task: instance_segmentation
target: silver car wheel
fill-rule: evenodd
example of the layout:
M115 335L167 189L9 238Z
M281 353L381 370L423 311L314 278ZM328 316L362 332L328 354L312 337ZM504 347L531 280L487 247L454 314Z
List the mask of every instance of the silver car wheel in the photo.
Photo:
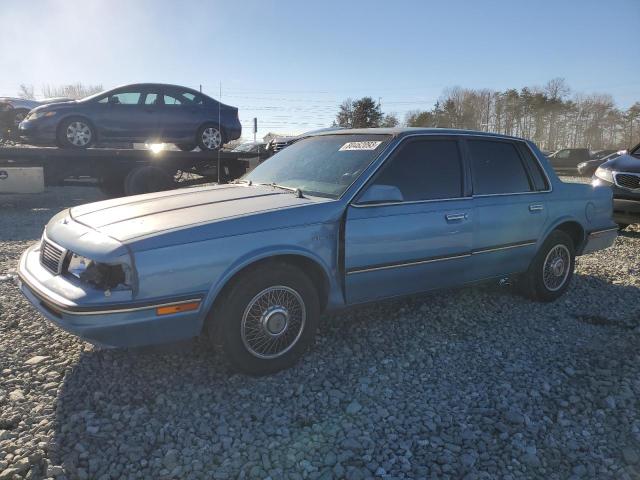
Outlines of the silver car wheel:
M550 291L557 291L564 285L569 275L571 263L571 255L568 248L564 244L559 244L552 248L548 253L543 264L543 282L545 287Z
M203 130L202 135L202 142L205 147L210 150L214 150L220 148L222 141L222 137L221 133L217 128L213 127L208 127Z
M253 356L262 359L274 359L282 356L292 349L299 340L304 330L306 319L306 311L304 302L299 293L289 287L279 285L267 288L256 295L248 304L244 312L241 325L241 335L244 346Z
M66 137L69 142L73 145L78 147L82 147L86 146L91 142L92 136L91 129L86 123L79 121L73 121L67 126L66 133Z

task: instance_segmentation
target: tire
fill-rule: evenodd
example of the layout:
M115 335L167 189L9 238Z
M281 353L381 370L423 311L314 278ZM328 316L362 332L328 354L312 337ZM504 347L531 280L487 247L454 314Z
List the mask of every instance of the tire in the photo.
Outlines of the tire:
M135 195L167 190L174 188L175 184L173 176L158 167L150 165L146 165L131 170L126 176L124 183L124 193L127 195Z
M121 197L125 195L125 175L119 174L121 175L112 175L101 178L100 189L104 195L108 198L116 198Z
M175 145L179 150L184 151L190 151L194 150L197 146L198 145L192 144L175 144Z
M573 275L575 264L575 248L572 240L566 233L557 230L551 233L545 241L521 281L520 286L523 294L533 300L544 302L552 302L562 296L569 286Z
M234 369L245 374L259 376L273 373L290 367L296 363L314 340L320 313L318 293L312 281L299 268L286 264L278 263L259 266L241 275L217 303L210 320L217 322L207 328L212 344L221 341L226 356ZM260 341L267 341L271 349L261 345Z
M63 148L84 149L88 148L96 142L96 135L95 130L89 121L82 117L72 117L62 121L58 128L57 141L57 145Z
M216 123L207 123L200 127L197 136L197 143L202 151L216 151L222 148L225 142L224 132L222 130Z

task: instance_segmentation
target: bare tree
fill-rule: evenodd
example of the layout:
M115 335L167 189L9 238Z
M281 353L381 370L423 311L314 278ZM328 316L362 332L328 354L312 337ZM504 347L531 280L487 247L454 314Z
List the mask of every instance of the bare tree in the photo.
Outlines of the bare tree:
M18 95L20 98L27 99L35 99L34 88L32 84L28 86L24 84L20 84L20 90Z
M446 90L431 110L409 112L404 119L407 126L459 128L490 131L532 139L542 148L550 150L569 147L587 147L595 150L609 148L626 148L640 141L640 101L625 111L617 109L611 96L606 94L570 95L571 89L562 78L551 79L544 87L525 87L520 90L510 89L503 91L478 90L455 87Z
M102 85L85 85L79 82L78 83L72 84L55 86L49 85L44 85L42 88L42 94L45 98L62 97L77 99L83 98L96 93L103 91Z

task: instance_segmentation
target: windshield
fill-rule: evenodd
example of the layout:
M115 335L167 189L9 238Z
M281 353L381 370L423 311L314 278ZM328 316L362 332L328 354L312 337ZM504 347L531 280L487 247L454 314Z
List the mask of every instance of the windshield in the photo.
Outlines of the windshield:
M255 184L273 184L301 190L305 194L334 198L340 197L346 190L371 163L382 150L392 136L388 135L356 134L352 135L327 135L305 138L282 150L242 178Z

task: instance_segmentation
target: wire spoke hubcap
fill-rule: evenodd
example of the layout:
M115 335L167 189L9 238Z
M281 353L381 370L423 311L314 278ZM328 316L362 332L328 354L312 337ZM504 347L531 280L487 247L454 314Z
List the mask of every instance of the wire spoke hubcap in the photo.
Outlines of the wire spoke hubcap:
M208 127L203 130L202 137L202 141L205 146L209 149L215 149L220 147L222 140L221 134L219 130L213 127Z
M90 127L86 124L82 122L78 121L74 121L69 124L66 130L66 137L68 141L72 144L76 146L84 146L88 144L91 140L91 131Z
M557 291L564 285L568 277L570 271L571 259L569 249L564 245L560 244L555 246L548 252L543 265L543 281L546 288L551 291Z
M303 299L296 291L289 287L280 285L267 288L256 295L249 303L244 312L241 325L241 335L244 346L255 357L263 359L272 359L280 357L292 349L299 340L303 332L306 320L306 311Z

